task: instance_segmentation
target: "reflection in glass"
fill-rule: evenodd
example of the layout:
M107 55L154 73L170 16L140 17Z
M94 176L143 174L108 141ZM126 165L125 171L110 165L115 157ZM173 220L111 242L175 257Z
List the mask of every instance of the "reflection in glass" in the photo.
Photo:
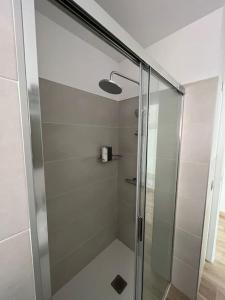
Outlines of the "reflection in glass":
M171 280L172 259L176 196L176 190L179 144L179 135L181 108L182 103L180 94L171 87L164 84L160 79L151 74L150 85L150 99L148 129L148 140L146 194L145 223L144 269L143 299L162 299Z

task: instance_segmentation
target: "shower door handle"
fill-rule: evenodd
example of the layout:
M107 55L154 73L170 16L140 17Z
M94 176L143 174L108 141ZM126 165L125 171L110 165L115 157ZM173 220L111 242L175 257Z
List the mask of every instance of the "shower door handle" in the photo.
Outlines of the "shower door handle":
M143 239L143 218L139 216L137 221L138 231L138 239L141 243Z

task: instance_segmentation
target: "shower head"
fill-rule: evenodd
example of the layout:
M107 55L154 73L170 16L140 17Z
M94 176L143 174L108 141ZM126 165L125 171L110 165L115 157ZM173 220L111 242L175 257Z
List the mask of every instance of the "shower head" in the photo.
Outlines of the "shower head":
M106 92L107 92L111 94L121 94L122 90L122 89L117 83L110 79L104 79L100 80L99 84L100 88Z
M112 80L113 75L117 75L118 76L126 79L139 85L139 82L120 73L116 71L112 71L110 74L110 79L103 79L99 81L99 87L106 92L110 93L111 94L121 94L122 92L122 88L116 82Z

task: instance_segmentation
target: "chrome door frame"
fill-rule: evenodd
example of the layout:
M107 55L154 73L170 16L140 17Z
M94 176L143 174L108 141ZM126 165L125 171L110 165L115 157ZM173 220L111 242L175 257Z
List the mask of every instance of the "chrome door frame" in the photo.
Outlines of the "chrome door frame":
M46 198L44 174L43 153L43 146L41 126L41 111L40 106L39 81L37 59L36 30L34 0L12 0L15 23L16 47L18 66L19 90L23 131L23 138L28 191L32 249L36 296L36 300L51 300L51 289L49 255L47 221ZM161 68L153 63L149 63L142 55L135 53L132 49L119 39L117 33L113 34L107 26L103 26L98 20L97 14L92 13L85 11L85 2L82 6L82 1L78 0L53 0L63 9L69 10L71 14L80 20L82 24L86 26L109 44L135 63L156 73L160 77L175 88L179 93L184 94L184 88L170 76ZM138 191L136 202L140 201ZM142 116L138 120L142 123ZM136 240L137 238L137 225L136 227ZM140 80L142 81L141 75Z

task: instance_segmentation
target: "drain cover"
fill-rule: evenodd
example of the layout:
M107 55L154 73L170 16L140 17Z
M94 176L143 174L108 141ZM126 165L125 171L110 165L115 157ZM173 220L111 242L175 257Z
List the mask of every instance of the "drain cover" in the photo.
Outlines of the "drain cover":
M115 289L118 294L121 294L127 285L127 282L119 275L117 275L113 280L111 283L111 286Z

